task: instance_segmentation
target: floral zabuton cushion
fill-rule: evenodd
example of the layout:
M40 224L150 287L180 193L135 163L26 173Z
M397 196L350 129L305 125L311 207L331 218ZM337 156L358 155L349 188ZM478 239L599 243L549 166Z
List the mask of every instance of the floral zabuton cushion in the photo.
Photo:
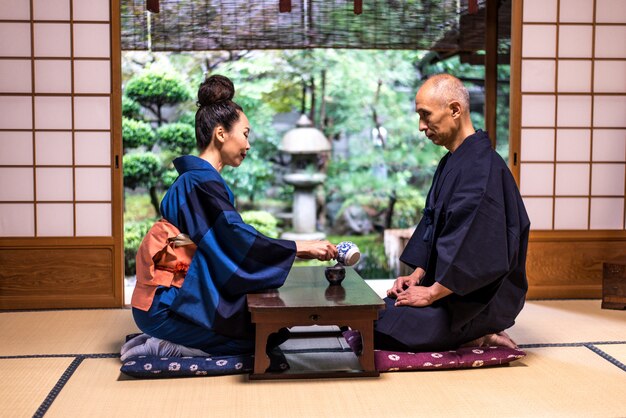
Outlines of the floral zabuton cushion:
M525 357L526 353L522 350L499 346L487 346L483 347L464 347L452 350L433 352L421 352L417 353L380 350L374 351L376 369L381 372L446 369L472 368L494 366L506 364ZM357 330L348 330L343 333L344 338L355 353L360 354L362 348L361 335Z

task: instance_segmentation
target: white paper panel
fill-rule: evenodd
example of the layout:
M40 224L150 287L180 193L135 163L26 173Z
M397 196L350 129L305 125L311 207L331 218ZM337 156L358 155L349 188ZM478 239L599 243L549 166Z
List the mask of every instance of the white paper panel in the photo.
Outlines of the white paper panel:
M625 176L625 164L606 164L594 163L592 169L592 185L591 194L595 196L624 196Z
M110 129L110 101L109 97L74 97L75 108L74 109L75 121L74 119L75 129Z
M108 132L75 132L75 161L76 165L110 165L111 161L110 155L111 153L111 134Z
M71 97L55 96L35 96L35 129L71 129L72 125Z
M82 60L78 61L74 61L74 81L75 93L92 93L109 94L111 90L111 74L110 61L93 61Z
M75 21L108 21L110 12L109 1L107 0L73 0L73 17Z
M557 0L524 0L523 21L526 22L557 22Z
M32 129L32 98L23 96L0 96L0 126L4 129Z
M73 236L73 229L74 213L73 204L60 203L56 204L52 203L53 204L37 204L37 236L57 236L61 237L68 236Z
M557 132L557 150L556 157L557 161L590 161L591 135L590 130L576 129L559 129Z
M86 203L84 204L76 204L76 236L111 236L111 204L92 204Z
M13 57L31 57L31 38L30 23L4 23L0 22L0 56Z
M33 15L35 20L63 20L68 21L70 18L70 0L33 0Z
M624 198L591 198L591 210L590 229L615 229L619 230L624 229Z
M30 3L25 0L2 0L0 4L0 20L30 20Z
M587 22L591 23L593 20L593 12L594 0L560 0L560 12L559 19L561 23L583 23Z
M111 200L111 168L75 168L76 200L79 201L107 201Z
M559 57L580 58L590 58L592 55L592 42L593 38L591 25L560 25L559 30Z
M34 23L34 55L37 57L71 57L70 42L70 25L57 23Z
M556 171L555 195L560 196L574 196L589 195L589 164L556 164Z
M2 60L0 63L0 92L5 93L28 93L32 92L31 64L31 60Z
M594 78L594 91L598 93L626 93L626 61L600 61L595 61Z
M555 221L554 229L559 230L576 230L587 229L588 219L588 210L589 202L588 198L555 198Z
M626 1L622 0L596 0L596 23L622 23L626 24Z
M72 168L36 168L37 198L38 201L73 201L73 189Z
M16 167L0 167L0 201L33 201L33 169L29 167L28 168Z
M521 161L554 161L554 129L521 129Z
M617 128L626 127L626 96L602 96L596 95L594 98L594 127L612 127Z
M110 58L110 41L109 24L74 24L74 56L77 57Z
M525 196L530 195L532 196L553 195L553 164L531 163L521 163L521 174L520 178L521 194Z
M522 60L522 75L521 88L522 92L555 92L555 72L556 62L553 60Z
M626 26L607 26L597 25L596 28L595 51L595 58L626 58L626 31Z
M524 204L531 222L531 230L552 230L552 206L553 202L552 198L528 198L523 198Z
M558 98L557 125L563 127L581 127L590 126L591 122L591 96L566 96L560 95Z
M522 95L522 114L521 119L522 127L550 127L554 126L555 120L555 96L551 95Z
M593 161L613 161L626 162L626 130L600 129L594 129L593 150Z
M522 57L554 57L556 53L556 25L523 25L523 34Z
M71 93L71 60L35 60L35 93Z
M561 60L558 64L558 92L591 92L591 84L592 60Z
M32 165L33 160L32 137L32 132L15 132L7 131L5 132L0 132L0 165Z
M5 237L15 237L19 236L24 237L30 237L34 236L34 204L0 204L0 236Z
M72 165L72 134L69 130L68 132L36 132L35 136L36 142L36 165Z

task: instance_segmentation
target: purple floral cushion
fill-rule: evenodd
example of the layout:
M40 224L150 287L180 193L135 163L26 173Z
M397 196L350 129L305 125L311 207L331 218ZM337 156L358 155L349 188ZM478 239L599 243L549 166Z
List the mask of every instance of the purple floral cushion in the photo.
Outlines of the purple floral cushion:
M524 357L526 353L521 350L498 346L490 346L488 347L465 347L454 350L437 352L426 352L418 353L375 350L375 361L376 369L381 372L416 370L425 370L471 368L494 366L506 364Z
M374 352L376 369L381 372L416 370L471 368L494 366L506 364L524 357L526 353L521 350L498 346L491 346L487 347L465 347L454 350L435 352L423 352L419 353L378 350ZM355 330L347 330L343 334L348 344L357 355L361 353L362 347L361 334Z

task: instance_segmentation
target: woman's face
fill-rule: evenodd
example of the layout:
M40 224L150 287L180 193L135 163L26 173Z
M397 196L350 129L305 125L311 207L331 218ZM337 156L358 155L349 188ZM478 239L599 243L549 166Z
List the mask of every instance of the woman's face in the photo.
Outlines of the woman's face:
M225 132L224 137L224 142L221 151L222 160L224 165L229 165L237 168L244 160L250 147L248 139L250 130L248 118L246 116L243 112L239 112L239 119L234 123L230 132Z

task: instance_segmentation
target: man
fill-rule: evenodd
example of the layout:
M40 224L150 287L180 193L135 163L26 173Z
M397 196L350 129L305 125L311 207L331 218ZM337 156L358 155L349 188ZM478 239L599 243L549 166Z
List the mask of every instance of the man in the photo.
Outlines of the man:
M386 306L375 325L375 348L400 351L427 351L453 349L462 346L499 345L517 347L504 331L510 327L523 306L528 285L525 270L526 253L530 223L517 187L506 164L493 149L486 133L474 130L469 113L469 94L459 79L446 74L440 74L427 79L416 95L416 111L420 118L419 127L434 144L445 147L449 151L439 163L427 199L423 217L401 256L401 261L416 269L408 276L398 277L387 293Z

